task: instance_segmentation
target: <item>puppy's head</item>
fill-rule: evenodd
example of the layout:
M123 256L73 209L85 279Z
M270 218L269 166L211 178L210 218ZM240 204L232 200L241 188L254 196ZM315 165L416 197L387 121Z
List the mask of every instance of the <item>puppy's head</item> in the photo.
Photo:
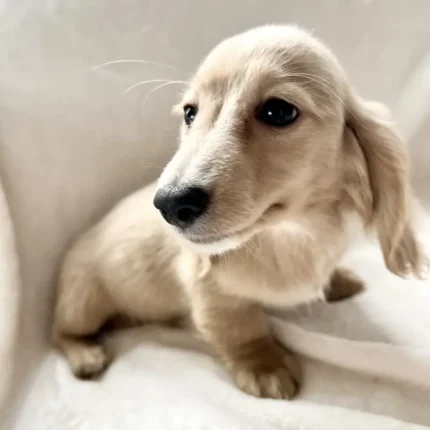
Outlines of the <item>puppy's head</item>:
M298 213L322 200L335 200L343 186L345 166L353 165L358 175L364 172L359 189L350 186L347 194L369 222L376 212L380 229L384 251L388 256L399 239L387 238L390 228L404 230L407 217L406 213L407 199L404 152L400 142L388 125L374 117L374 113L352 94L341 67L327 48L303 30L289 26L266 26L226 39L209 54L194 76L182 101L174 110L183 117L180 147L161 175L154 203L168 222L174 225L182 235L205 251L216 253L239 246L257 231L291 213ZM359 146L357 151L344 151L350 140Z
M331 175L341 143L340 138L343 122L343 106L339 96L343 97L344 85L336 61L324 47L306 33L294 27L269 26L252 30L224 41L211 52L198 70L180 104L174 110L184 117L179 149L161 176L155 203L168 222L176 226L185 237L192 241L220 251L239 244L265 223L272 213L285 211L305 200L315 187L325 187L332 180Z

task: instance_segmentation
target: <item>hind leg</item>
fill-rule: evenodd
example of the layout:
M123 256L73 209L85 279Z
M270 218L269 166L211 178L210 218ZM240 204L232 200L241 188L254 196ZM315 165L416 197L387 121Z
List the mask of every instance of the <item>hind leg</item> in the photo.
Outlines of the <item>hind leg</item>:
M52 337L54 344L64 353L75 376L81 379L91 379L100 375L110 363L111 358L103 345L97 342L97 335L105 323L114 313L114 307L102 287L94 283L89 283L80 285L73 281L72 285L65 285L61 288L56 308Z
M325 298L327 302L334 302L346 299L351 297L361 292L365 289L364 283L351 271L349 269L341 268L336 268L330 278L329 284L325 291Z

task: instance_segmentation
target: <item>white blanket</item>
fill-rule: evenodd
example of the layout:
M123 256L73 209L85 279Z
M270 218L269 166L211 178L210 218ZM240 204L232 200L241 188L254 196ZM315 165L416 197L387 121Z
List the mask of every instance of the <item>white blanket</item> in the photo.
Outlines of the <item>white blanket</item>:
M314 30L332 46L363 95L389 102L409 142L418 189L428 194L430 158L426 145L429 132L429 1L386 1L336 0L299 2L283 0L244 3L240 1L152 0L23 0L11 2L0 0L0 173L7 203L0 188L0 430L167 430L238 429L339 430L410 430L430 427L430 281L402 281L385 270L379 250L367 242L358 243L344 261L365 279L369 290L352 300L337 304L318 303L272 316L279 337L304 358L305 378L300 397L292 402L253 399L235 388L225 370L185 331L146 326L107 338L118 357L100 382L83 382L73 379L63 357L51 349L48 338L56 271L68 242L104 213L118 199L157 176L175 146L177 126L168 115L179 88L172 84L155 92L142 104L151 87L142 86L122 96L128 87L140 81L166 79L183 80L201 58L220 38L262 22L297 22ZM91 71L91 66L118 59L140 59L150 63L118 63ZM425 215L419 236L430 245L430 215Z
M351 300L336 304L319 303L273 319L280 338L296 351L305 355L305 382L299 398L291 402L253 399L235 388L223 368L204 351L204 346L184 331L154 327L135 329L118 334L107 340L118 356L104 378L98 382L81 382L73 378L63 357L47 350L22 396L17 408L14 425L10 424L8 429L42 430L59 429L111 430L122 429L284 429L292 430L333 429L418 429L430 424L430 311L430 286L429 282L401 281L387 273L377 249L367 244L353 250L347 260L368 283L368 291ZM426 228L430 232L430 216Z

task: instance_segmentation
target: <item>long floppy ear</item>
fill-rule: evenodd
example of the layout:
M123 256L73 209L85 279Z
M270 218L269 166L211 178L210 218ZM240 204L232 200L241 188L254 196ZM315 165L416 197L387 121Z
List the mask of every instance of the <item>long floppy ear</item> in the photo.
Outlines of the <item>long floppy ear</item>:
M368 189L361 192L362 202L368 208L366 215L368 225L376 229L386 265L390 271L402 277L412 274L422 278L427 260L415 235L411 224L413 199L410 188L408 159L406 146L392 123L388 109L379 103L362 101L357 95L351 93L346 103L346 126L355 136L354 140L362 159L362 171L367 169L366 179L362 179L361 184Z

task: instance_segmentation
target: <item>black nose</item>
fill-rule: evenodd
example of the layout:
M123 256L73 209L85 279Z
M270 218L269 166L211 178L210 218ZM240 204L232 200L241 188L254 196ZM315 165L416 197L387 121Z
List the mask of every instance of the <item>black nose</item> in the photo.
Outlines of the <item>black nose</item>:
M209 203L209 196L207 192L201 188L195 187L188 187L175 190L169 190L167 191L163 189L158 190L154 198L154 205L160 212L165 220L171 224L181 228L189 227L194 221L206 211Z

